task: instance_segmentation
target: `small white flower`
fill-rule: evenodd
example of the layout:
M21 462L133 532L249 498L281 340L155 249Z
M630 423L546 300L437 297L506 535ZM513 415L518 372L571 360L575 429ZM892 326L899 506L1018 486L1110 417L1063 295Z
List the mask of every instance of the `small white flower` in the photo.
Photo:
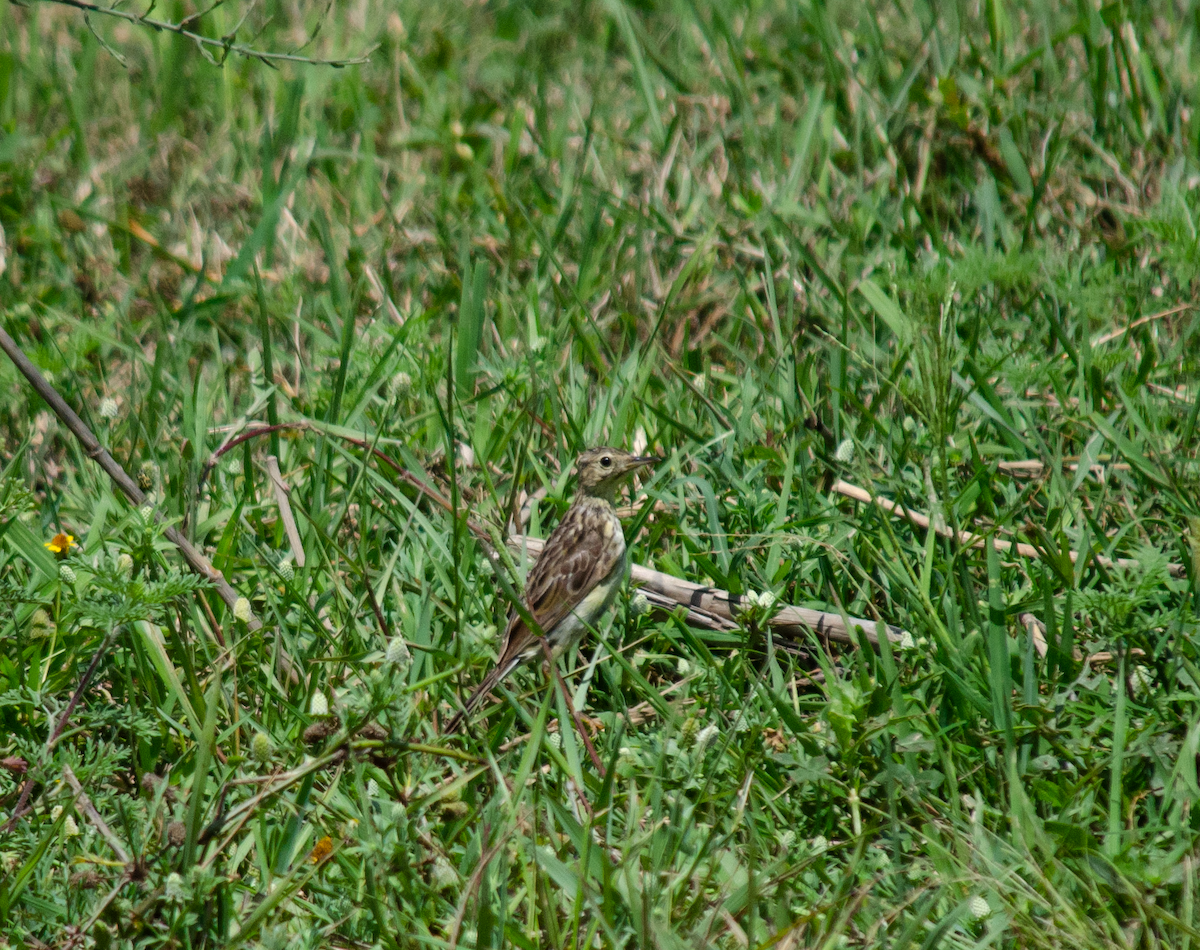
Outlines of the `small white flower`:
M401 636L397 635L391 639L387 647L385 659L388 664L398 665L406 663L410 660L410 652L404 640Z
M911 635L908 631L904 631L902 634L898 645L901 650L911 650L916 648L916 643Z
M327 698L323 692L318 691L313 694L310 704L310 714L315 717L322 717L328 715L329 710Z
M236 619L244 623L249 623L252 617L252 612L250 603L248 599L244 597L238 597L233 607L233 614Z
M130 577L132 573L134 565L132 557L126 553L122 553L118 558L116 564L116 568L119 575L126 577Z
M809 840L810 848L814 854L819 854L825 852L828 848L829 844L827 839L823 835L819 835Z
M844 464L848 464L852 462L855 454L855 446L852 439L846 437L837 447L835 454L835 461Z
M685 658L681 657L676 660L677 673L680 677L684 677L688 675L691 669L691 663Z
M910 416L906 416L903 421L902 426L905 432L912 433L916 428L916 422L914 418Z
M62 814L63 810L63 806L57 805L52 808L50 815L51 821L57 821Z
M778 839L781 850L788 851L793 847L796 839L796 831L788 829L778 834Z
M632 617L639 617L648 613L650 609L650 603L648 598L643 592L638 591L630 598L629 607L629 612Z
M1136 665L1130 674L1129 679L1135 695L1140 696L1147 692L1148 688L1152 685L1154 678L1153 673L1146 667L1142 665Z
M557 749L561 750L563 743L563 739L560 732L555 732L553 733L548 733L546 736L546 741Z
M100 417L106 420L112 420L117 417L119 410L116 400L110 397L106 397L100 401L99 412Z
M163 895L165 900L172 903L183 903L186 898L186 891L183 878L178 872L172 872L167 877L165 882Z
M366 789L366 794L368 798L377 798L380 794L380 789L375 779L369 779Z
M752 590L743 595L743 600L749 610L756 610L769 611L774 605L777 599L775 594L769 591L760 592Z
M75 837L80 835L80 830L73 816L68 815L64 821L63 832L66 837Z
M695 750L697 754L702 754L708 745L719 732L719 727L714 724L710 724L699 731L695 738Z
M979 895L972 896L968 903L968 910L971 916L975 920L980 920L990 916L992 911L988 902L983 896Z
M285 581L290 582L294 579L295 573L294 567L291 560L283 560L278 566L279 573Z
M393 397L401 397L407 395L412 387L412 377L406 372L400 371L393 376L390 383L391 392Z
M70 585L74 585L77 579L75 573L71 567L63 563L59 568L59 572L60 580L65 584Z
M139 509L139 514L144 523L150 524L153 520L154 510L152 506L146 505Z

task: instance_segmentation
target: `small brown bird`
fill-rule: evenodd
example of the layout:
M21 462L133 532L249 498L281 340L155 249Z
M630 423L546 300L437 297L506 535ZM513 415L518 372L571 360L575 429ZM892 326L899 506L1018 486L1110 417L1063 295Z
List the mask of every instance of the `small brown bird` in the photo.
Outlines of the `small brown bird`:
M626 574L626 548L623 530L613 504L624 478L640 467L659 463L659 458L635 456L618 448L600 447L584 451L577 460L578 491L571 507L547 540L541 554L528 576L523 604L546 637L555 658L580 639L610 606ZM515 609L510 612L498 662L467 700L464 709L446 725L446 734L455 732L495 687L520 664L542 653L538 633L529 628Z

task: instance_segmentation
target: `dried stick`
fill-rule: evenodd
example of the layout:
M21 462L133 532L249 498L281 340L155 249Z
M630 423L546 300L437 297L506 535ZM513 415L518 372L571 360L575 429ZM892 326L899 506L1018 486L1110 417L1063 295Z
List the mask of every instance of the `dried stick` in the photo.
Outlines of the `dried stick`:
M46 752L49 753L65 729L70 717L95 673L102 658L116 638L117 630L111 630L95 653L79 684L55 726L46 744ZM24 782L16 807L8 821L1 830L6 834L11 832L19 819L33 808L28 804L35 778L31 773Z
M82 445L87 455L95 461L134 505L140 506L145 503L145 495L136 483L111 456L88 427L52 386L45 379L10 336L0 327L0 346L35 390ZM228 583L221 572L215 569L205 556L174 527L166 527L163 534L180 550L182 556L192 570L211 582L231 610L239 596ZM252 631L261 627L261 622L253 615L248 625Z
M581 718L574 705L554 658L548 642L544 635L538 638L549 669L563 698L574 725L584 744L587 751L602 779L606 776L606 771L596 749L587 733Z
M69 765L64 765L63 770L64 779L71 788L76 797L76 802L89 821L107 842L122 864L129 865L130 859L122 843L112 831L89 798L78 779Z
M273 455L268 455L266 461L268 473L283 524L296 565L301 568L305 567L306 557L289 499L288 488L281 475L277 457Z
M741 597L723 590L690 582L639 564L632 564L631 581L659 604L668 603L685 606L699 621L696 625L715 629L714 619L729 624L722 629L734 629ZM852 631L859 627L872 644L879 645L875 621L801 607L785 605L776 612L769 622L774 630L784 634L801 635L811 631L835 641L852 644L858 643ZM510 545L526 547L531 555L540 554L544 541L526 536L514 536L509 539ZM905 631L889 624L885 627L890 641L899 642Z
M259 50L233 41L231 36L216 38L203 35L188 29L200 15L193 15L178 23L158 19L110 6L103 6L83 0L49 0L56 3L91 13L115 17L134 24L143 25L157 31L174 33L192 41L208 56L208 50L221 51L221 61L231 53L270 65L276 62L293 62L309 65L325 65L337 68L365 63L369 60L369 54L349 59L322 59L293 54Z
M840 480L833 487L833 491L866 504L873 504L896 517L904 519L923 529L933 528L940 536L957 539L960 544L977 549L985 548L989 542L984 536L964 531L957 531L945 525L933 526L930 518L924 514L870 492L853 484ZM1139 564L1138 560L1125 558L1112 559L1094 552L1093 557L1097 563L1106 568L1118 567L1124 569L1135 567ZM1038 548L1027 543L1015 542L1016 551L1020 556L1036 560L1044 559L1044 553ZM990 543L999 553L1008 553L1014 546L1014 542L995 536ZM1182 564L1170 563L1167 569L1172 576L1181 577L1186 575L1186 569ZM1068 555L1074 564L1082 554L1073 549Z

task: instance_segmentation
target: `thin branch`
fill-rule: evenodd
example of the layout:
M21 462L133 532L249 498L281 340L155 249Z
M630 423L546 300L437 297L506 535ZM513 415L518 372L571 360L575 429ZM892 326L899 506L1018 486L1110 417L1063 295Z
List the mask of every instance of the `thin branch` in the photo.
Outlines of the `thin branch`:
M606 771L596 749L587 733L581 718L575 707L558 667L546 637L542 635L539 639L546 662L556 685L563 698L569 714L576 729L583 742L588 753L601 778L605 777Z
M122 843L111 829L97 810L69 765L64 765L63 770L64 779L71 788L76 798L76 803L88 820L106 841L121 862L127 866L130 862L130 858Z
M734 629L741 604L741 596L679 578L636 563L631 565L631 582L646 592L648 599L657 604L671 603L688 608L690 622L709 629ZM877 621L784 604L768 621L774 631L786 635L801 635L810 631L834 641L852 644L858 644L854 631L859 628L873 645L878 645ZM526 546L531 556L540 555L544 540L521 536L511 536L509 545ZM898 643L906 632L892 624L884 624L889 640Z
M302 568L306 565L306 556L289 500L289 491L280 471L277 456L268 455L266 461L268 473L280 515L296 566Z
M449 943L450 950L456 950L468 902L480 885L482 877L488 866L504 845L514 829L510 828L499 836L497 840L488 848L480 858L478 863L461 895L460 902L451 927Z
M96 650L88 667L82 677L66 708L59 718L46 744L45 750L48 755L63 732L74 710L91 680L102 658L116 638L119 629L115 628L106 635L100 647ZM31 769L31 773L26 779L21 791L16 807L1 831L6 835L11 832L20 818L33 808L28 804L34 783L34 776Z
M114 17L128 22L146 26L156 31L169 32L182 36L190 40L203 50L212 49L221 51L220 63L231 53L271 65L280 62L290 62L339 68L368 62L373 49L355 58L347 59L320 59L293 54L264 51L232 42L232 35L221 38L212 38L186 28L204 13L194 14L180 23L151 18L148 14L144 15L98 5L87 0L43 0L88 12Z
M928 530L932 525L931 519L926 515L840 479L833 487L832 491L865 504L873 504L895 517L910 521L913 525ZM1006 553L1015 548L1020 556L1034 560L1041 560L1045 558L1044 552L1033 545L996 536L990 542L997 552ZM938 525L933 528L941 536L955 538L962 545L979 549L986 548L989 542L984 536L964 531L957 531L945 525ZM1116 567L1126 569L1138 566L1137 559L1121 558L1113 559L1098 553L1086 552L1092 554L1096 562L1106 568ZM1175 577L1187 576L1185 566L1178 563L1171 563L1166 566L1170 574ZM1068 554L1072 563L1077 562L1082 553L1072 550Z
M134 505L141 506L145 504L145 493L113 458L88 427L43 376L4 329L0 327L0 346L35 390L82 445L87 455L95 461ZM164 528L164 536L175 545L190 568L210 582L231 610L239 596L224 577L198 549L173 526ZM260 629L261 621L252 616L248 625L251 630Z
M71 950L83 941L123 888L131 881L133 874L133 868L128 865L116 884L93 911L89 919L72 934L64 946L64 950Z

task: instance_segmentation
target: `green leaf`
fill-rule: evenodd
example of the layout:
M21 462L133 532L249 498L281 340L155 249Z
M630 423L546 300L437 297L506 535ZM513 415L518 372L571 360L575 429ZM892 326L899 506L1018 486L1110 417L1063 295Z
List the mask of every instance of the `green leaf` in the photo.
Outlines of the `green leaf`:
M226 270L221 286L222 290L228 289L232 284L245 278L258 255L273 243L280 216L284 207L302 178L306 174L312 155L311 149L308 157L294 163L277 193L264 209L257 225L240 249L238 255Z
M987 544L988 586L988 615L987 638L989 669L989 683L991 695L993 722L1005 732L1006 741L1010 747L1014 739L1012 713L1012 681L999 555L993 545Z
M865 278L858 284L858 289L879 317L886 323L902 346L908 346L914 339L914 328L912 322L902 311L895 301L869 278Z
M486 263L481 260L464 270L458 321L458 330L455 348L455 389L460 400L466 400L474 396L474 384L476 368L486 314L485 302L487 290L488 273Z
M1031 195L1033 191L1033 182L1025 161L1018 148L1008 127L1003 125L998 132L1000 152L1006 167L1017 189L1024 195Z
M8 528L3 538L18 554L22 556L47 579L58 579L58 566L52 554L24 524L14 518L7 522Z
M187 695L177 672L170 658L167 654L160 628L152 622L142 620L133 624L134 630L139 634L158 673L185 713L196 736L202 735L203 725Z
M1114 445L1131 465L1161 488L1169 488L1170 484L1165 474L1144 455L1138 447L1122 434L1106 419L1094 411L1091 416L1092 423L1100 433Z
M201 829L200 825L205 813L205 793L210 765L215 747L216 721L221 702L220 674L218 669L213 672L212 683L205 700L206 710L202 731L197 735L197 744L191 785L189 791L185 846L183 853L182 866L185 871L190 870L195 860L195 850Z

